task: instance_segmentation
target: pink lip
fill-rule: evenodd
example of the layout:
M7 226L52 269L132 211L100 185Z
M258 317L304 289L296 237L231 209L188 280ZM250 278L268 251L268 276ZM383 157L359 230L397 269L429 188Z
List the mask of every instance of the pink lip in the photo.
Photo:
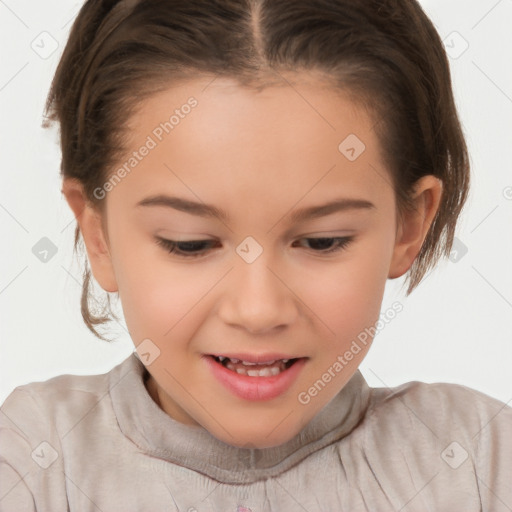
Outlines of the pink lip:
M239 374L228 369L218 363L210 356L204 356L203 358L218 381L222 383L229 391L241 398L246 400L257 401L269 400L275 398L285 392L293 383L304 366L307 358L299 358L291 367L277 375L266 377L252 377ZM247 354L232 354L226 357L236 359L240 359L250 362L258 362L255 358L259 358L259 362L280 359L290 359L292 358L276 354L267 354L263 357L255 356L251 356Z

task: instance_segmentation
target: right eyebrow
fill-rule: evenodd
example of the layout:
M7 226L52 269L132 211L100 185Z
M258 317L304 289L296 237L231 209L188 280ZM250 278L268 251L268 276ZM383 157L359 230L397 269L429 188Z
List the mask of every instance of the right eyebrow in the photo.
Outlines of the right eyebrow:
M228 220L228 214L223 210L212 205L200 202L197 202L174 196L169 196L160 194L160 195L151 196L138 202L136 206L161 206L175 209L193 215L204 217L216 218L225 222Z

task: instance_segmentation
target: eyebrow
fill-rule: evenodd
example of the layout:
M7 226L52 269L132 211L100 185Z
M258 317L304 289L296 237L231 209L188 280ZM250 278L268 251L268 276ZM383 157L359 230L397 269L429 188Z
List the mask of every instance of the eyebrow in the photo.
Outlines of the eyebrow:
M224 222L228 222L229 216L225 210L205 203L193 201L173 196L169 196L160 194L148 197L138 202L135 207L144 206L158 206L172 208L193 215L209 218L215 218ZM308 207L295 211L290 214L290 220L297 223L316 218L322 217L336 212L352 210L369 210L376 209L375 205L369 201L364 199L350 198L339 198L322 205Z

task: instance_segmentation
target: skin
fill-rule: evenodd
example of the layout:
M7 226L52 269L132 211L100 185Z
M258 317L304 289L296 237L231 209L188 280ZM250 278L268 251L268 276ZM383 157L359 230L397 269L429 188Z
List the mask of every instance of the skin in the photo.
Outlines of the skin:
M409 269L420 249L440 202L442 183L431 175L418 181L414 197L416 207L398 224L394 192L373 127L375 121L360 107L316 78L306 74L295 76L294 86L273 85L257 93L228 79L197 79L166 90L144 101L129 123L127 155L141 146L156 127L193 95L199 103L105 198L105 218L86 201L80 183L65 178L62 190L79 223L94 277L104 290L119 293L127 326L135 346L148 338L161 352L147 367L151 375L146 385L151 398L173 419L189 425L200 425L222 441L235 446L271 447L290 440L344 387L368 352L370 342L305 406L296 397L313 385L364 329L377 323L387 279L399 277ZM279 397L264 401L247 401L236 397L213 377L202 358L202 354L244 352L261 354L275 351L309 359L290 389ZM210 204L227 211L228 221L200 217L162 206L136 207L137 202L148 196L163 193ZM323 204L340 197L364 199L374 204L375 208L342 211L300 223L291 222L291 213L300 208ZM197 259L171 254L155 242L155 235L172 240L212 240L218 243ZM308 245L307 237L352 236L353 240L341 251L323 255L318 245ZM356 134L367 148L353 163L338 150L338 146L349 134ZM255 239L264 252L250 265L235 250L248 235Z

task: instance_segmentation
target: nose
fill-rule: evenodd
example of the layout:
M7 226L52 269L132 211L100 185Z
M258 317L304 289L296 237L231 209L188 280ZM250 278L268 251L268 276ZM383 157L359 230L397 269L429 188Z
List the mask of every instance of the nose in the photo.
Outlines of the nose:
M294 322L298 314L297 304L298 300L293 291L293 285L278 270L274 269L275 265L269 266L269 260L263 256L265 252L255 261L249 264L242 260L237 262L234 269L226 277L218 311L221 319L228 325L246 330L252 334L265 334L285 328Z

